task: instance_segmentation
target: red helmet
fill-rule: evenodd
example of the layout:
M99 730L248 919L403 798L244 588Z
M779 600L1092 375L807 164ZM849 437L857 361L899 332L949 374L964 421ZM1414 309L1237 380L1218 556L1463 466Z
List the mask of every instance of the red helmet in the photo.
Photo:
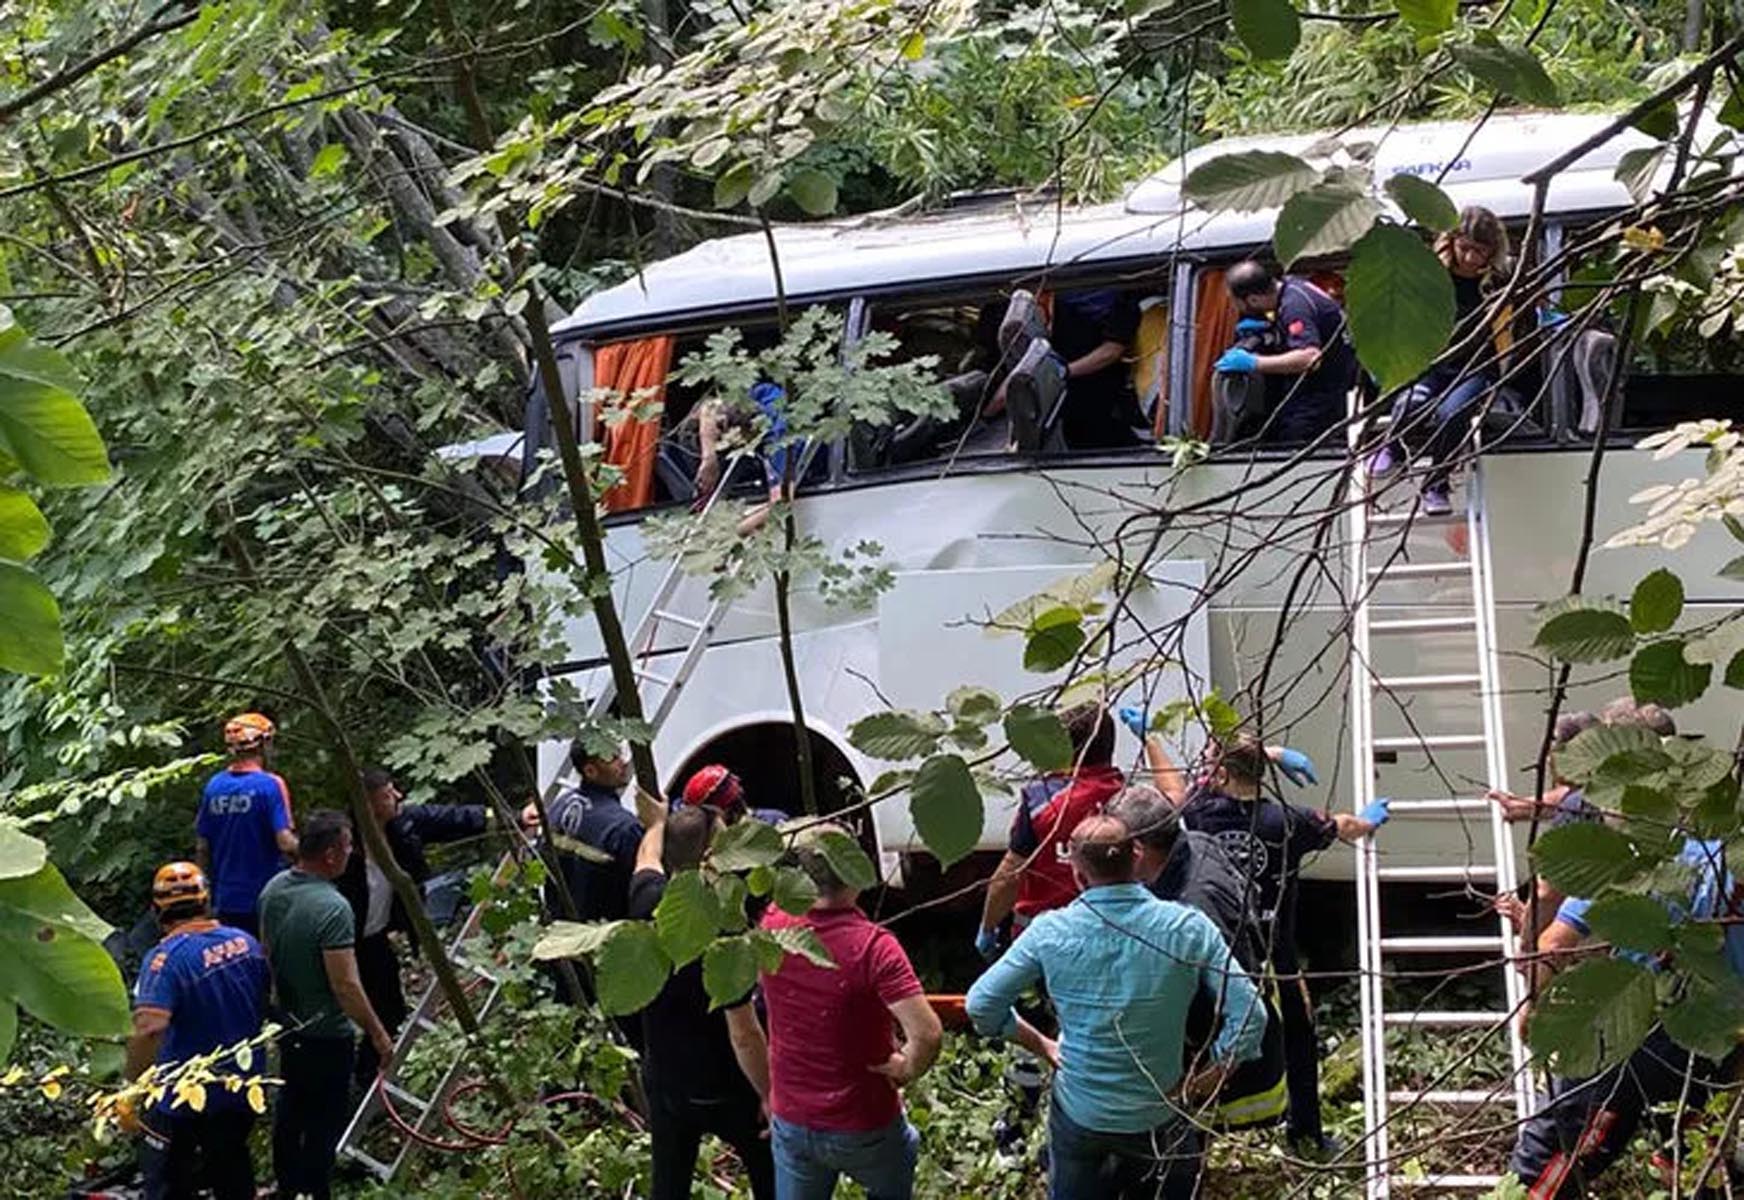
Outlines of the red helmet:
M682 795L682 803L691 806L710 806L728 813L744 805L744 792L741 780L723 765L709 764L696 771L685 784Z
M194 863L182 861L165 864L155 874L152 887L152 896L154 907L161 909L188 902L206 903L209 898L209 886L204 872Z

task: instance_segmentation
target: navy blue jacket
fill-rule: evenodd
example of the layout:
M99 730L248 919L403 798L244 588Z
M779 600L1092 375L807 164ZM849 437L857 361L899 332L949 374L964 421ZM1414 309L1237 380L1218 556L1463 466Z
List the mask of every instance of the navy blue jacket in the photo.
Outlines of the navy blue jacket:
M581 921L616 920L627 917L629 886L644 829L637 817L623 805L617 791L585 783L578 789L564 792L550 807L549 814L554 844L565 881Z

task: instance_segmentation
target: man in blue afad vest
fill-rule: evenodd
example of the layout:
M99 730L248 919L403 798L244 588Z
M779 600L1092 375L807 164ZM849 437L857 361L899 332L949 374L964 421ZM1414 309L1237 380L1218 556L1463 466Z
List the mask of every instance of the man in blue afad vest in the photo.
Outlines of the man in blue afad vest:
M159 869L153 882L153 904L165 936L147 958L135 988L132 1035L127 1046L125 1075L132 1080L155 1063L162 1074L192 1058L249 1042L261 1032L269 977L268 963L257 941L246 932L210 919L208 880L194 863L174 862ZM175 1104L175 1086L139 1118L144 1138L141 1154L147 1200L190 1200L207 1188L216 1200L251 1200L255 1182L247 1142L257 1112L246 1089L238 1093L216 1081L207 1081L198 1112L190 1103ZM234 1057L225 1057L209 1069L220 1077L240 1073Z
M223 735L230 763L205 784L196 825L198 863L211 874L215 908L222 922L258 936L257 899L264 885L284 868L297 849L288 788L281 777L267 769L267 760L276 730L272 721L261 713L239 713L225 724Z

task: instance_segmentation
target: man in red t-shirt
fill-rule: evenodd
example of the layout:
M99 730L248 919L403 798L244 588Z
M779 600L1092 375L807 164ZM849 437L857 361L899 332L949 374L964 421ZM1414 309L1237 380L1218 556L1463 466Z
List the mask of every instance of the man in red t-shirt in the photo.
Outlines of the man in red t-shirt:
M1076 706L1060 714L1073 746L1073 770L1049 774L1023 788L1006 853L988 884L981 923L975 941L977 952L990 961L998 956L1000 926L1014 910L1019 928L1041 913L1067 905L1080 893L1070 864L1070 834L1085 817L1099 813L1126 786L1123 774L1112 765L1116 728L1105 706L1093 703Z
M906 955L895 936L868 919L856 906L858 892L837 875L826 854L827 839L851 837L842 827L826 824L808 828L796 837L791 856L818 887L819 897L804 916L796 917L772 907L761 920L766 931L809 930L829 954L834 967L821 967L799 954L789 954L777 971L760 976L769 1024L768 1102L778 1194L784 1200L829 1200L841 1174L855 1180L875 1200L905 1200L912 1196L919 1137L904 1116L899 1090L929 1069L941 1047L941 1026ZM900 1047L893 1031L893 1018L903 1034Z

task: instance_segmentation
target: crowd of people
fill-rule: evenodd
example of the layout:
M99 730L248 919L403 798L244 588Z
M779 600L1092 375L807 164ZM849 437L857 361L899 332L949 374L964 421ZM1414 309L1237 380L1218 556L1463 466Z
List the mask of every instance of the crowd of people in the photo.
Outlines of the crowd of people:
M1050 1197L1193 1197L1203 1185L1206 1139L1223 1130L1284 1124L1292 1152L1324 1163L1355 1154L1322 1128L1313 1008L1298 947L1299 878L1310 855L1375 834L1390 817L1385 798L1360 813L1330 813L1284 801L1274 782L1317 783L1306 755L1241 734L1212 742L1196 764L1176 763L1142 711L1084 704L1062 713L1074 764L1023 787L1005 853L989 879L973 948L986 965L961 1004L975 1033L1012 1042L1051 1074L1045 1157ZM267 768L272 722L247 713L225 727L231 762L206 785L197 821L199 861L170 863L157 872L151 897L164 935L137 981L128 1076L258 1040L269 1011L280 1024L270 1145L279 1194L325 1198L356 1090L390 1054L406 1009L390 933L406 923L382 868L357 848L348 818L326 810L293 821L287 787ZM880 1200L912 1196L922 1145L904 1110L903 1091L934 1064L944 1027L901 942L864 913L829 849L845 828L812 820L788 832L788 859L817 889L809 911L795 915L771 904L752 917L785 945L803 932L828 954L829 966L793 953L725 1003L711 1003L700 960L681 967L622 1033L639 1051L655 1200L689 1197L704 1135L731 1146L757 1200L828 1200L843 1175ZM672 800L624 799L632 778L626 755L577 747L571 751L579 785L556 798L548 814L569 910L584 921L652 919L671 877L701 864L720 829L747 819L780 822L781 812L753 808L740 779L718 763L695 771ZM1535 1197L1571 1197L1615 1159L1656 1106L1713 1086L1720 1070L1656 1032L1629 1060L1594 1080L1555 1079L1539 1111L1520 1127L1510 1168ZM254 1183L246 1146L256 1113L239 1091L214 1086L198 1111L167 1096L139 1117L148 1197L250 1197ZM361 781L398 869L426 879L425 844L484 833L487 809L436 805L405 808L391 774L371 769ZM1535 897L1496 900L1530 944L1537 992L1590 934L1587 899L1559 895L1540 880ZM1734 889L1717 845L1688 837L1680 857L1695 882L1687 895L1661 897L1673 922L1721 916ZM1561 823L1606 819L1566 779L1538 798L1492 793L1507 819ZM1632 726L1675 737L1663 710L1622 700L1599 713L1569 714L1556 728L1556 752L1593 725ZM1112 760L1117 719L1144 741L1143 778L1130 779ZM1744 931L1728 925L1724 952L1732 970L1744 975ZM246 1074L233 1056L214 1070Z

